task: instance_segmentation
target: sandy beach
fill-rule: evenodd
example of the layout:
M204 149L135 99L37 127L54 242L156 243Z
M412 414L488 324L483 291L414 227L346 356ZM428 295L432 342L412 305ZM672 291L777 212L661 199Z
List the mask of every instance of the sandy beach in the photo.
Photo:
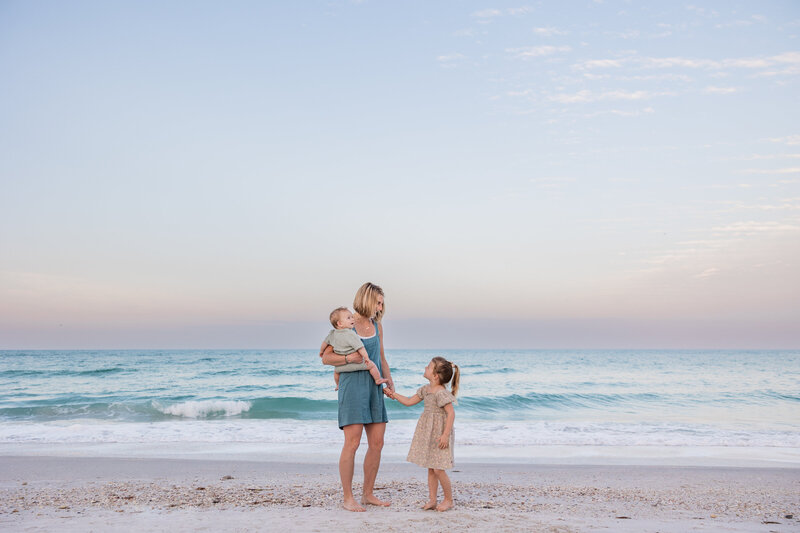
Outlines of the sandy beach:
M444 513L419 510L427 493L422 469L399 462L383 464L378 479L378 496L392 501L391 508L370 507L366 513L351 513L340 509L340 494L336 464L195 460L0 456L0 529L12 531L113 531L122 529L144 531L328 531L332 530L433 531L451 530L580 532L585 531L800 531L800 469L711 467L461 464L452 473L457 509Z

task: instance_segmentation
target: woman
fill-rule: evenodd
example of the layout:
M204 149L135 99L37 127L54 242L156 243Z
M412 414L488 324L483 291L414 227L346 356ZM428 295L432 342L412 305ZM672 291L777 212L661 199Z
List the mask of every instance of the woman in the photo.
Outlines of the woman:
M351 511L360 512L366 511L355 499L352 492L352 483L354 472L354 459L361 440L362 430L367 434L368 448L364 461L364 475L362 504L389 506L389 502L382 501L373 494L374 486L380 462L386 424L388 420L381 387L375 384L368 371L340 373L338 397L338 412L339 426L344 432L344 443L339 462L340 475L343 491L344 508ZM382 319L384 312L384 293L380 287L368 282L361 286L356 294L353 306L355 311L355 330L360 337L370 358L376 365L384 378L388 380L387 387L394 391L394 385L384 353ZM345 364L346 356L335 354L329 344L322 355L322 362L327 365L339 366Z

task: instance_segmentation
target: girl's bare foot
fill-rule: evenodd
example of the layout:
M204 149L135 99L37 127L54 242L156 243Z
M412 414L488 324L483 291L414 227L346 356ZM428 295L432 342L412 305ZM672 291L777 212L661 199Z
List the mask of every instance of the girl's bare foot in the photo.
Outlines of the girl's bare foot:
M379 499L373 495L369 496L363 496L361 502L364 505L372 505L386 507L391 506L390 502L383 501Z
M452 508L453 508L453 501L451 500L444 500L443 502L436 506L436 510L440 512L446 511Z
M424 510L432 510L436 508L437 506L437 501L433 500L426 502L426 504L421 508Z
M365 512L366 510L357 503L354 498L349 500L345 500L343 504L344 509L354 512Z

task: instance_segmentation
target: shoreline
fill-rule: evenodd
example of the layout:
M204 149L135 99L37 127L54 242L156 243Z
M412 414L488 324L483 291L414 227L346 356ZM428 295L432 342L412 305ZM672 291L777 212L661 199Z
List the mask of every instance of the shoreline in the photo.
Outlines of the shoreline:
M571 446L567 445L501 446L458 445L456 452L456 463L465 465L487 464L617 466L657 466L781 468L800 468L800 448L790 447L688 446ZM153 443L131 442L94 442L54 443L42 442L0 443L0 457L118 458L225 461L284 462L288 458L297 463L332 464L338 460L341 443L337 441L335 445L314 443L201 442L187 441ZM383 451L383 463L404 463L408 448L408 444L386 441ZM367 446L364 438L357 454L357 460L362 460Z
M186 459L25 456L0 456L0 529L35 531L109 531L120 529L189 531L205 528L259 530L267 520L271 529L302 531L341 529L360 531L377 527L387 531L455 529L505 531L533 530L558 532L611 531L773 531L800 530L800 472L797 468L775 467L651 466L461 463L451 472L457 509L443 514L418 509L427 494L424 469L406 463L384 462L377 478L376 495L394 502L388 509L370 507L365 514L343 511L336 463ZM356 467L355 488L360 488L361 472Z

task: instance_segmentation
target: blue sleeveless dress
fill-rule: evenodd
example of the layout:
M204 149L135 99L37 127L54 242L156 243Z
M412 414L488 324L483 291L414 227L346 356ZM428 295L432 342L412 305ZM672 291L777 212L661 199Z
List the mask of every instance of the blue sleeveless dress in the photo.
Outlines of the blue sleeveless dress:
M338 420L340 429L347 425L358 424L384 423L388 421L387 413L384 402L384 396L381 386L376 385L368 370L363 371L347 372L340 373L338 397ZM361 339L371 361L375 363L382 376L380 345L381 343L377 322L372 321L376 332L373 337Z

